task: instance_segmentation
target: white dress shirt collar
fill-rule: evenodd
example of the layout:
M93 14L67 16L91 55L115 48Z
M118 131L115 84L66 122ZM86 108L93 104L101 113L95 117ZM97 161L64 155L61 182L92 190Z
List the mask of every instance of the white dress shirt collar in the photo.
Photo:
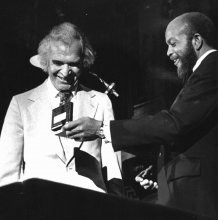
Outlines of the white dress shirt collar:
M47 84L48 92L49 100L53 100L58 97L58 95L59 91L55 88L51 81L50 77L48 77ZM72 91L73 97L76 95L78 88L78 83L75 90L76 91Z
M206 57L207 56L211 53L217 51L214 49L210 49L212 50L209 50L200 57L197 61L193 68L193 72L198 68L201 63Z
M48 98L53 109L54 108L58 106L59 106L60 102L60 98L58 94L59 92L54 86L51 81L50 77L49 76L47 82L48 94ZM72 91L73 97L71 101L76 97L76 91Z
M54 86L51 81L50 77L48 77L47 84L48 91L49 95L49 99L50 97L51 99L56 97L59 92Z

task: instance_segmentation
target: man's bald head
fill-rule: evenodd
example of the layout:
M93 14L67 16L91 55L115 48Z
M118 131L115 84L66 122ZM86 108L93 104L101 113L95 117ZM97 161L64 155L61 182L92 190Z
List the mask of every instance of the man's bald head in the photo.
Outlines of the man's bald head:
M189 12L181 15L177 17L168 24L167 29L172 28L170 29L174 28L181 31L185 34L190 38L194 36L193 35L197 33L201 35L201 36L209 46L214 47L215 47L216 43L216 32L214 24L210 18L204 14L199 12Z

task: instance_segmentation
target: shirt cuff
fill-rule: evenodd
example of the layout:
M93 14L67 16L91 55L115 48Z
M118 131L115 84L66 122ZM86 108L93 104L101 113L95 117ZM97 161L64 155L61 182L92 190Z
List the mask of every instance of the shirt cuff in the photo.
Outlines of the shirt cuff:
M110 122L109 120L106 124L104 121L103 127L102 127L105 138L104 139L105 143L112 143L111 138L110 126Z

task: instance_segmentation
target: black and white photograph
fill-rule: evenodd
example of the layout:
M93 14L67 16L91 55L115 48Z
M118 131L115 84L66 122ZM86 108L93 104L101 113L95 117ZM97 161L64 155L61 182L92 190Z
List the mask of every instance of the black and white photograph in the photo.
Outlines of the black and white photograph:
M218 220L218 22L218 0L213 0L10 0L1 2L0 25L0 83L0 210L0 220L20 219L25 220L143 220Z

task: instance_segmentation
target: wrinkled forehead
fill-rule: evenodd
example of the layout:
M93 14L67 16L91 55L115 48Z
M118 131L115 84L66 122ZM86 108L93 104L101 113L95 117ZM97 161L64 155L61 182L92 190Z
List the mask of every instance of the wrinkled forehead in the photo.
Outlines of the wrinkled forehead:
M80 54L82 52L82 48L81 43L79 40L74 40L76 41L73 41L71 45L67 45L60 41L51 42L50 45L50 54L67 54L76 53Z

